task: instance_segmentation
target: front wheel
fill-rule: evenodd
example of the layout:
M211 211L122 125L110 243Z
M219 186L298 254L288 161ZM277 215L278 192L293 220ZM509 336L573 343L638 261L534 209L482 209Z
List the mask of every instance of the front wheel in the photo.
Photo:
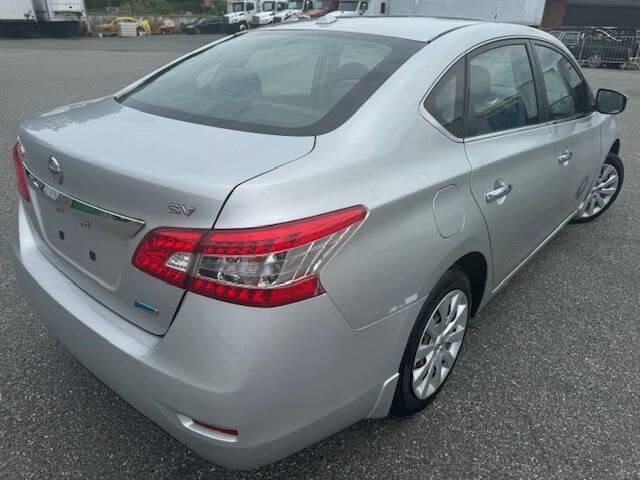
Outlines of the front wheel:
M425 408L442 388L458 357L465 337L471 306L471 293L469 279L460 269L452 268L441 278L429 296L413 329L404 353L399 373L399 378L392 407L394 413L404 416L415 413Z
M243 31L247 30L248 27L246 23L242 22L243 23L240 23L239 27L239 31Z
M594 220L603 214L616 200L622 187L624 179L624 166L620 158L615 153L610 153L603 164L591 192L584 205L572 223L586 223Z

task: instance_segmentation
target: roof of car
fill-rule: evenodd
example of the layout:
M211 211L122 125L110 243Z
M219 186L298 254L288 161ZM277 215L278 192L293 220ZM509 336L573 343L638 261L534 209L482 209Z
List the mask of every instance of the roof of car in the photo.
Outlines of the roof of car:
M281 24L275 28L279 29L312 30L328 30L388 36L423 42L428 42L450 31L478 23L478 21L448 18L423 17L409 16L404 17L400 16L396 17L386 15L378 16L337 17L335 22L321 24L313 20Z

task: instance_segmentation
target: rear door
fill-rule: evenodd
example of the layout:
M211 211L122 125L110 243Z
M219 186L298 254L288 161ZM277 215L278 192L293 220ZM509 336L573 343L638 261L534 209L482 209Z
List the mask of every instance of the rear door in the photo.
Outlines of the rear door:
M568 208L567 215L576 210L585 197L592 184L595 175L602 160L602 154L600 117L594 110L593 96L577 65L559 49L547 43L536 42L534 48L542 76L545 101L548 107L550 125L556 142L556 151L557 163L561 168L557 169L564 185L564 190Z
M556 160L555 140L551 128L547 125L543 106L538 94L532 65L533 55L532 47L526 39L490 44L475 51L468 56L467 79L468 90L465 145L467 156L473 168L472 191L487 223L492 244L495 287L505 280L563 221L567 209L561 181L558 176L560 168Z
M218 33L220 30L220 22L218 18L212 18L214 17L205 19L203 23L200 28L201 31L207 33Z

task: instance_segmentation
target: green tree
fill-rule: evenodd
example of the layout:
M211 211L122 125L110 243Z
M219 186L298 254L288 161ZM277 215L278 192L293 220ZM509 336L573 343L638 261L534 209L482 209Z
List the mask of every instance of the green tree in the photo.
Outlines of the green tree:
M127 0L121 4L122 6L127 8L134 12L142 12L151 10L151 0Z
M227 11L227 4L226 0L213 0L210 4L210 8L211 14L216 15L223 15L228 12Z
M223 14L226 10L226 2L223 0L213 0L211 9L202 8L203 0L85 0L87 8L89 11L102 10L108 7L123 7L128 8L133 12L170 13L182 13L188 11L196 13L206 12L218 10Z

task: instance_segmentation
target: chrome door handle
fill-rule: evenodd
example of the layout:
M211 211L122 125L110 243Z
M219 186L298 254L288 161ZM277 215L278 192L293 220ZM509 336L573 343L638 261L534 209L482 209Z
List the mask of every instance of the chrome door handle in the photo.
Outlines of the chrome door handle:
M507 184L500 180L495 183L495 189L485 194L485 198L487 203L491 203L500 199L504 197L510 193L513 188L511 184Z
M573 155L573 154L570 150L565 150L563 154L561 154L558 158L558 163L564 165L565 165L572 159Z

